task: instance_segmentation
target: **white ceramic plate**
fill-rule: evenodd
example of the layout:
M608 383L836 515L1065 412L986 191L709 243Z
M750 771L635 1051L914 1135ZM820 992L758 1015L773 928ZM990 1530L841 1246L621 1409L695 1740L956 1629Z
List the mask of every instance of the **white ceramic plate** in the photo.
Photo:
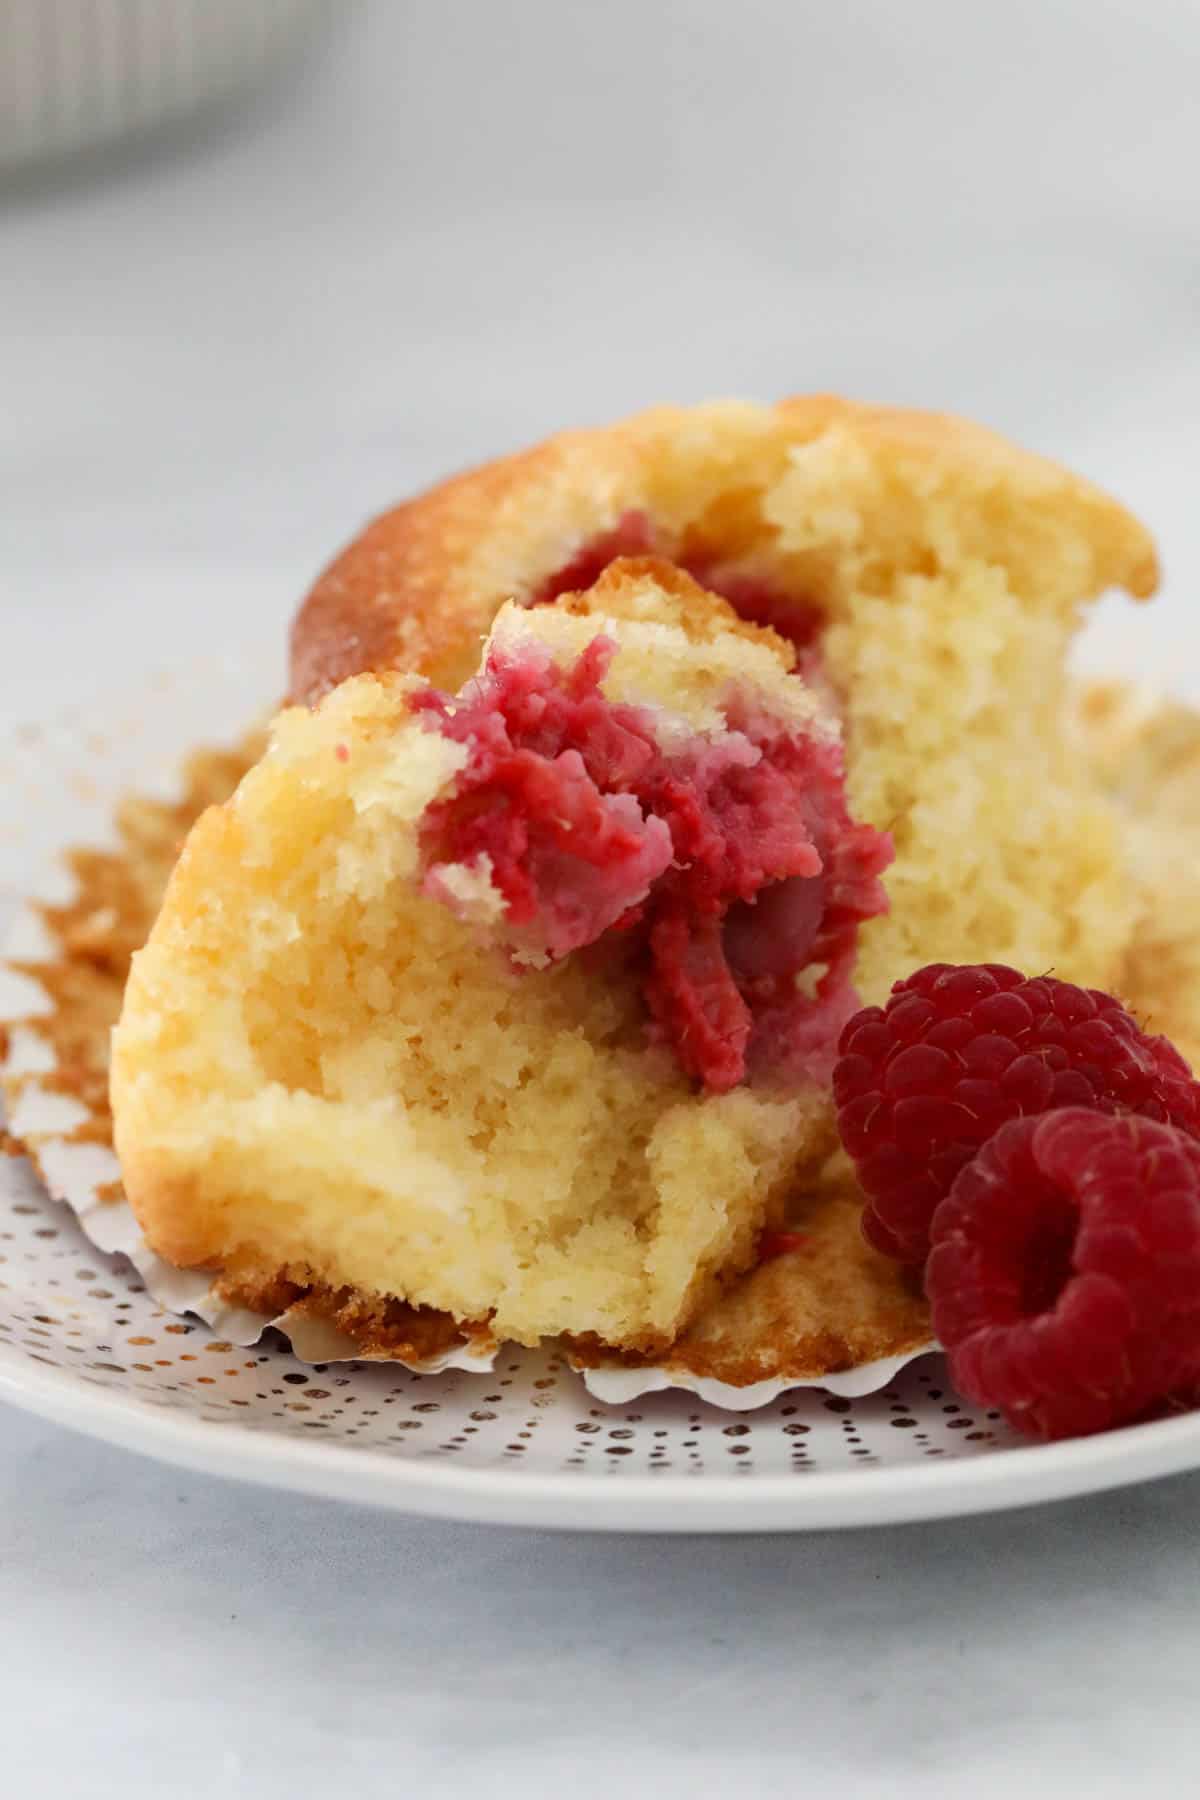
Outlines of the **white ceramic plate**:
M1200 1414L1048 1448L1022 1447L995 1414L974 1410L947 1388L940 1358L923 1357L878 1393L854 1400L798 1390L751 1414L730 1414L684 1394L660 1393L617 1407L596 1401L554 1354L505 1351L492 1373L413 1374L390 1365L300 1363L277 1337L247 1350L161 1309L130 1266L91 1247L67 1209L46 1198L26 1163L0 1156L0 1397L115 1443L192 1468L406 1511L508 1524L677 1532L815 1529L947 1516L1059 1498L1200 1466ZM48 854L103 837L114 796L128 787L162 788L185 748L238 732L270 690L257 669L233 664L193 671L186 681L148 683L132 706L20 728L0 751L0 932Z

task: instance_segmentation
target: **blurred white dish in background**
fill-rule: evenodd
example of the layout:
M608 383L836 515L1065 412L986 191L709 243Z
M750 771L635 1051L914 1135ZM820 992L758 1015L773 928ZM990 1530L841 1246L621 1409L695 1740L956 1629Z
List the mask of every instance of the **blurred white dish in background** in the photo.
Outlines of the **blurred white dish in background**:
M0 0L0 170L21 167L120 140L189 116L215 102L234 97L276 66L325 11L320 0Z

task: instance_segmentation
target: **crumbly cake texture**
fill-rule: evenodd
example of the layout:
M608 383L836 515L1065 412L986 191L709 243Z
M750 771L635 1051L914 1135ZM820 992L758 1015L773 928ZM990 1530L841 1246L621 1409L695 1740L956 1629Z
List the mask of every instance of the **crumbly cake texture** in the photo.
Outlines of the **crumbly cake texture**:
M126 1192L152 1245L175 1264L219 1269L230 1291L256 1291L282 1280L422 1303L525 1343L567 1331L643 1352L661 1350L725 1280L752 1262L761 1229L779 1218L788 1186L827 1154L832 1138L825 1095L810 1083L750 1086L700 1096L668 1047L648 1042L640 991L622 968L572 955L543 967L517 967L498 949L499 897L483 868L437 870L455 905L425 891L422 823L455 793L469 750L413 709L429 693L415 677L352 677L313 710L292 707L277 719L268 752L225 807L208 812L189 837L147 948L135 959L114 1047L112 1097ZM660 588L651 565L622 564L572 610L541 609L500 620L501 640L525 639L568 658L601 635L614 651L603 690L646 709L668 738L722 749L732 737L725 710L748 699L787 728L836 737L774 634L738 626L723 603L687 583L675 594Z
M1123 990L1146 1030L1169 1037L1195 1070L1200 1070L1200 874L1200 715L1185 705L1161 699L1148 690L1113 681L1095 681L1075 693L1069 715L1070 735L1088 758L1120 814L1136 914L1123 969Z
M571 433L453 480L378 519L333 563L304 604L293 631L293 694L308 700L362 670L416 669L453 688L475 668L479 641L505 599L536 600L629 542L681 563L750 614L809 640L819 628L819 661L844 717L850 811L894 836L896 857L887 881L892 911L863 929L856 981L865 1002L881 1002L894 979L924 962L998 960L1110 987L1129 936L1132 914L1110 807L1095 791L1062 731L1064 649L1086 601L1113 586L1143 597L1153 591L1158 573L1152 540L1132 516L1092 485L970 423L938 415L860 406L820 395L765 408L741 404L659 409L606 429Z
M785 1224L802 1242L750 1271L704 1309L664 1360L685 1379L708 1377L738 1386L762 1379L803 1380L918 1348L931 1336L927 1309L896 1265L866 1247L860 1230L861 1195L841 1155L789 1195ZM260 752L257 740L238 752L202 752L190 759L179 804L131 798L120 810L116 851L78 850L71 858L79 893L69 906L43 908L47 929L58 950L56 962L29 968L51 999L53 1010L24 1024L45 1039L59 1071L52 1085L86 1104L90 1118L72 1134L79 1141L112 1143L107 1093L111 1028L120 1011L131 951L144 942L183 837L204 809L225 800ZM1164 856L1200 867L1200 715L1115 683L1092 683L1075 693L1071 715L1077 738L1102 784L1118 795L1127 826L1138 825L1140 843L1127 831L1132 873L1142 874ZM236 1296L268 1317L294 1307L343 1331L363 1355L410 1359L436 1355L463 1341L464 1331L448 1314L278 1276ZM1184 1045L1200 1045L1200 984L1173 992L1170 1024L1162 1020L1157 963L1183 968L1194 956L1196 907L1155 880L1146 887L1137 935L1158 947L1152 962L1132 950L1119 990L1134 1010ZM581 1363L612 1363L612 1353L583 1342L573 1352ZM20 1077L4 1082L9 1107L19 1098ZM32 1139L11 1149L38 1158L38 1142Z
M673 1347L660 1357L615 1356L609 1347L586 1340L570 1344L571 1358L578 1367L660 1365L688 1380L715 1380L737 1388L775 1379L812 1380L878 1360L918 1352L931 1343L932 1330L918 1278L878 1254L864 1240L861 1229L863 1197L846 1159L838 1152L817 1176L800 1186L789 1201L785 1247L761 1262L697 1317Z

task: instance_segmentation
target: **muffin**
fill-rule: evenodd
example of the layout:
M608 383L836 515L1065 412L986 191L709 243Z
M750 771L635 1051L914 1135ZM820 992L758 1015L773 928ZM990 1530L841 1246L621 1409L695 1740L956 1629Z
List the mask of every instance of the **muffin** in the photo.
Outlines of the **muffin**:
M1109 986L1122 966L1138 904L1122 856L1118 812L1064 726L1064 655L1085 601L1114 584L1145 595L1156 579L1153 547L1137 522L1089 484L961 422L820 400L656 412L608 431L575 434L456 480L374 523L315 586L293 630L293 696L261 764L191 834L147 949L136 958L114 1047L112 1103L126 1190L150 1241L169 1261L214 1270L229 1297L265 1308L280 1290L316 1294L366 1322L404 1301L527 1343L559 1333L640 1356L660 1354L741 1271L833 1143L828 1078L838 1030L852 1009L922 962L995 960Z

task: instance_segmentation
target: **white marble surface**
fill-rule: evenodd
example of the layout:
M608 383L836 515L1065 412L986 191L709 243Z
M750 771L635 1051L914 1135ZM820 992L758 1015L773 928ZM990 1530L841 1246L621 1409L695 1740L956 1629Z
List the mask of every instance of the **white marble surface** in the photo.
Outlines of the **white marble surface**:
M818 387L969 410L1095 473L1139 506L1163 536L1171 581L1154 616L1107 604L1085 654L1200 691L1193 588L1200 571L1192 493L1200 446L1194 179L1200 130L1192 93L1200 14L1194 2L784 7L767 0L611 0L604 8L397 3L353 15L323 55L235 129L107 171L10 193L0 208L0 710L32 718L218 646L279 673L286 616L317 565L368 511L446 468L572 420L603 417L653 399ZM1191 1782L1200 1609L1195 1543L1198 1478L1030 1514L834 1539L592 1541L446 1527L280 1499L161 1469L8 1412L0 1414L0 1613L8 1647L0 1696L4 1768L15 1793L93 1797L437 1793L947 1795L1183 1793Z

